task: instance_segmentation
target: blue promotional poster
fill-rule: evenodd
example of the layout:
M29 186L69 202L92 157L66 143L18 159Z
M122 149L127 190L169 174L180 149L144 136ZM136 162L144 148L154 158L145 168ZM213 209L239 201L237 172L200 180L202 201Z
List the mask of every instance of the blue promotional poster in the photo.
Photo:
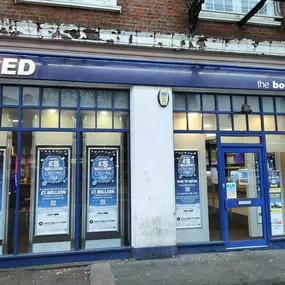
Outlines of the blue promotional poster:
M88 147L88 199L87 222L87 232L95 232L118 231L118 177L119 165L118 148L106 148Z
M35 236L69 234L69 216L70 208L69 204L70 198L70 148L38 148L37 153L37 173L36 204L35 219L36 223L35 230Z
M198 151L193 150L181 151L174 151L175 167L175 182L176 204L177 228L199 228L202 226L201 221L200 195L199 182Z
M282 202L281 193L270 193L270 205L271 223L272 235L275 236L282 235L284 234L283 215L283 209Z
M6 150L2 148L1 150L0 148L0 224L0 240L4 239L3 238L4 230L5 223L4 225L4 216L3 212L5 211L3 203L4 201L4 197L5 193L4 189L5 169Z
M239 185L248 185L249 183L249 170L247 169L239 169Z
M269 191L272 192L281 192L280 179L280 172L276 170L274 170L270 172L269 171L268 175Z

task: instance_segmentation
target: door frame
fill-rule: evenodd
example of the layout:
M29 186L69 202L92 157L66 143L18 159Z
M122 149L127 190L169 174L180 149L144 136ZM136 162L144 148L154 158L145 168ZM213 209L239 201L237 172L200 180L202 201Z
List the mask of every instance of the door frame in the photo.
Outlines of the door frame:
M226 248L263 247L269 245L269 237L271 232L270 223L269 207L268 204L269 195L266 190L268 187L266 177L267 172L266 151L265 153L264 137L260 134L250 134L252 135L244 134L220 134L218 138L218 156L219 178L220 183L219 184L220 210L221 226L221 238L226 242ZM229 202L226 197L226 179L224 170L225 168L224 152L251 152L258 153L259 159L260 188L261 198L239 198ZM251 207L262 206L262 219L263 237L259 239L249 240L245 240L229 241L228 222L228 213L226 204L236 205L238 200L241 201L251 201L251 205L244 205L239 207ZM260 137L260 143L252 144L254 143L247 144L235 143L231 144L227 143L221 143L221 136L233 137L238 136L256 136Z

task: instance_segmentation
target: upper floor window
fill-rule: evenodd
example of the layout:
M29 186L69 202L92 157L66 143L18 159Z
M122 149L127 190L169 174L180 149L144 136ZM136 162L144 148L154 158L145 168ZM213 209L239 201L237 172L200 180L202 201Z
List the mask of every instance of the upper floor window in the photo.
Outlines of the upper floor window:
M200 15L200 19L215 20L226 21L237 22L245 16L260 0L205 0ZM276 21L276 17L281 19L280 12L280 8L279 3L272 1L267 1L265 5L247 22L251 23L268 25L279 26L282 21Z
M90 9L108 11L120 12L121 11L121 7L117 5L117 0L16 0L17 3L37 4L42 5L57 6L61 6L75 8Z

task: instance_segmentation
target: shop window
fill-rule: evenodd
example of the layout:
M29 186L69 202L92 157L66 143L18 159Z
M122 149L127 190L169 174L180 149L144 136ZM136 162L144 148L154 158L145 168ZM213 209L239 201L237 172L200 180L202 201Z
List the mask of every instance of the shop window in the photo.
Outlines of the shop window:
M117 109L128 109L129 105L129 99L128 92L124 91L126 90L121 90L119 91L115 91L114 94L114 108Z
M285 98L283 97L275 97L276 107L276 112L279 113L285 113Z
M232 118L231 114L219 114L219 129L223 131L232 131Z
M241 111L242 106L245 102L245 96L233 96L232 99L233 111Z
M193 111L199 111L201 110L201 106L200 95L194 94L191 94L187 95L187 98L188 110Z
M44 128L58 128L59 126L59 111L56 109L43 109L41 112L41 127Z
M26 109L26 108L22 110L22 127L29 128L34 128L39 127L39 123L40 113L38 109Z
M216 134L174 134L174 140L175 150L174 154L175 174L176 207L177 229L177 243L201 242L216 241L221 239L220 220L220 209L218 179L218 160L216 138ZM179 168L185 163L193 166L190 174L188 173L183 174Z
M278 131L285 131L285 116L281 115L278 115L277 117L277 121Z
M40 103L40 88L36 87L23 87L22 104L25 105L34 106L38 106Z
M59 104L59 89L57 88L43 88L42 95L42 105L45 106L58 106Z
M80 123L81 121L81 127L84 128L91 128L95 129L96 127L96 111L86 110L81 110L80 114L81 118Z
M237 131L245 131L247 130L246 121L246 115L238 114L234 114L234 130Z
M218 98L218 110L221 111L227 111L225 112L231 111L231 105L230 96L223 95L219 95Z
M248 119L249 131L261 131L261 119L260 115L248 115Z
M268 174L267 180L269 187L270 206L271 224L271 231L273 237L281 236L285 236L284 210L285 172L285 135L279 135L266 135L267 168Z
M247 96L247 104L251 106L251 110L254 112L260 112L260 104L259 97L255 96Z
M272 112L273 114L274 110L274 107L273 98L271 97L264 97L262 98L263 106L263 111L266 112Z
M214 114L208 114L204 113L203 116L203 129L207 131L208 130L215 130L217 129L216 122L216 115Z
M98 111L97 114L97 128L101 128L102 129L107 128L105 129L112 128L112 112L108 111Z
M188 120L188 130L201 130L202 128L202 114L200 113L189 113L187 114Z
M77 105L77 89L67 89L63 88L65 89L61 89L61 106L68 107L76 107Z
M112 108L112 94L107 90L98 90L97 93L97 107L100 108Z
M5 105L18 105L19 103L19 87L13 86L3 86L2 91L3 92L2 97L2 104Z
M273 115L264 115L264 130L267 131L274 131L276 130L275 121L275 116Z
M74 128L76 127L76 123L77 113L75 110L60 110L60 127L63 128Z
M186 113L174 113L174 130L187 130L187 126Z
M206 111L215 111L215 96L213 95L209 95L205 94L202 96L203 100L203 110Z
M80 106L83 107L95 108L96 106L96 91L93 89L81 89L80 92Z
M260 144L260 137L252 136L221 136L221 143L234 144L234 143L243 144Z
M174 94L174 110L178 111L182 111L186 110L186 96L185 94L175 93Z
M18 109L14 108L2 108L1 126L4 127L17 127L19 124L18 113Z
M129 119L128 112L123 112L117 111L115 112L114 113L114 128L117 129L128 129L129 127Z

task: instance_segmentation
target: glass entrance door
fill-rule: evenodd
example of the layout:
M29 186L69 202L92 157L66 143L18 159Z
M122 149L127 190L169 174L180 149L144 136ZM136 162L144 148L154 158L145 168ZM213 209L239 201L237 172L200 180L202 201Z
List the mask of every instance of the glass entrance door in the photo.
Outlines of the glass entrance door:
M263 170L261 148L249 146L250 147L226 147L221 149L221 174L222 196L224 201L223 214L223 230L224 238L227 243L227 247L237 247L260 246L267 245L267 233L266 224L264 216L265 210L263 179L262 170Z

